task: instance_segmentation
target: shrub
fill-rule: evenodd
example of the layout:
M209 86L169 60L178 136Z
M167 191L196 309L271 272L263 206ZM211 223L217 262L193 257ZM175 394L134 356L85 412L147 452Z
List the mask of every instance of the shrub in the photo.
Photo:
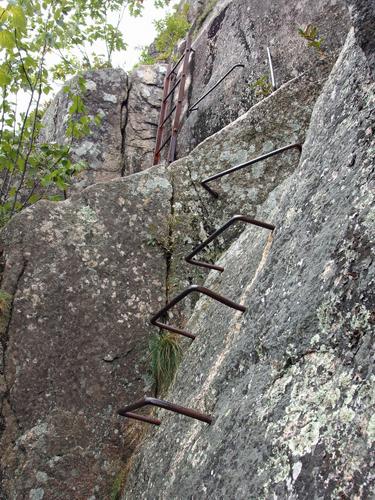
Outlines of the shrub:
M157 34L155 41L155 47L158 53L158 57L152 57L149 53L147 47L144 47L141 52L139 64L153 64L158 61L165 61L171 58L175 47L179 40L183 39L191 26L188 20L188 14L189 8L188 4L184 4L180 11L177 6L172 13L167 15L164 19L154 22Z

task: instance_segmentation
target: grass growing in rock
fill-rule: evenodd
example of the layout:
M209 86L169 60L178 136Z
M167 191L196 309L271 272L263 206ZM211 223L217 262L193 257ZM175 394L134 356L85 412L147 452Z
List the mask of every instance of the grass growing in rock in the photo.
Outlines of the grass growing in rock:
M152 372L155 382L155 391L157 395L161 391L166 391L173 380L178 367L182 358L182 348L176 335L163 332L164 333L154 335L151 339L150 344L150 348Z

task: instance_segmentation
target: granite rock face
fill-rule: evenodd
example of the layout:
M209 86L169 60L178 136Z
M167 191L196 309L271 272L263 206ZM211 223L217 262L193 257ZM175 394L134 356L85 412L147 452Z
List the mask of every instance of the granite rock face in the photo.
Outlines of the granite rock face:
M14 218L3 234L5 258L5 268L1 285L12 297L10 319L1 335L3 352L0 379L1 436L0 445L0 490L6 498L49 498L60 499L107 498L123 459L129 457L140 432L137 427L123 432L116 416L117 407L142 392L151 390L152 384L147 356L149 337L148 319L150 312L164 304L165 258L160 248L149 246L150 226L155 223L163 229L170 210L171 188L161 168L157 171L94 186L62 203L41 202Z
M321 0L313 2L302 0L291 2L287 0L267 0L260 2L245 0L233 0L235 1L201 2L201 27L197 26L196 37L193 44L195 51L191 72L192 76L188 99L190 107L223 76L234 64L241 63L245 65L244 69L238 68L215 90L198 105L198 110L187 115L179 134L177 158L181 157L189 152L204 139L216 132L245 112L256 102L255 92L252 86L261 76L269 74L266 47L271 47L276 79L279 86L313 66L323 57L327 59L335 59L344 41L350 25L348 12L344 0ZM298 35L298 28L305 26L310 23L318 28L320 36L324 38L324 55L313 49L307 47L307 42ZM197 10L196 2L193 2L193 11Z
M119 69L104 69L84 73L87 90L83 97L89 117L94 117L98 114L101 119L100 125L91 125L92 132L82 139L74 139L71 148L72 161L84 161L88 167L74 179L75 190L80 190L96 182L108 180L121 175L123 162L123 137L126 120L126 103L128 95L128 78L125 72ZM66 129L68 117L68 110L71 104L67 94L62 89L52 101L45 114L44 125L40 137L40 142L55 142L59 144L66 144L70 141L66 136ZM75 88L78 81L74 78L66 84Z
M163 425L149 429L146 441L136 457L124 491L123 499L188 498L339 498L370 498L374 490L374 378L373 368L375 319L374 216L374 85L364 53L356 43L352 31L315 107L298 169L273 191L258 210L258 217L277 225L273 233L254 227L247 228L218 263L226 268L222 274L211 272L206 285L248 307L244 315L206 298L200 299L186 328L198 335L187 351L167 400L211 414L214 420L212 426L162 410L158 412Z
M162 64L156 64L149 66L140 66L131 73L129 81L130 86L129 95L126 106L127 119L125 129L124 148L123 152L124 156L123 176L149 168L153 163L153 154L155 146L156 136L162 96L164 78L166 71L166 65Z
M115 478L141 436L142 424L129 424L115 415L117 408L153 390L149 372L148 344L150 334L155 331L148 323L149 316L163 306L166 300L192 282L201 283L207 273L184 263L184 256L215 227L237 212L255 215L258 208L297 167L299 155L296 150L215 183L220 196L216 201L200 185L200 180L227 167L289 143L303 142L314 104L326 77L327 67L323 64L288 83L226 128L206 140L190 155L166 167L159 166L125 177L92 186L61 203L41 202L15 217L2 234L5 266L1 287L13 297L9 319L2 334L1 414L2 418L1 454L2 488L5 495L27 496L33 491L43 490L44 498L79 499L91 496L100 499L107 495ZM238 234L239 227L225 236L204 258L216 258ZM195 298L184 302L179 312L175 310L173 320L182 325L189 316Z
M101 119L100 125L91 125L91 134L79 139L74 139L71 148L72 161L83 161L87 167L73 178L73 191L77 192L97 182L101 182L143 170L152 166L156 135L163 89L163 82L166 69L166 64L157 64L149 66L141 66L128 75L122 69L106 69L84 73L87 90L82 97L90 117L98 115ZM55 97L46 112L40 142L56 142L60 144L67 144L66 129L68 117L68 110L71 104L67 94L62 90ZM78 82L74 77L67 85L75 87Z

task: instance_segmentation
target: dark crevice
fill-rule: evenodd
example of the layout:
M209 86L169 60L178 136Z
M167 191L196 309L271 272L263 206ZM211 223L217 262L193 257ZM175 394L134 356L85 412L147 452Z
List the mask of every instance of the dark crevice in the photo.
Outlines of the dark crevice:
M15 297L21 281L25 273L28 262L24 257L21 268L15 281L11 295L11 300L9 305L9 309L7 314L6 323L0 339L2 347L2 361L3 373L1 374L6 388L1 401L0 402L0 439L1 439L6 427L6 422L3 414L4 404L6 404L12 414L18 430L18 434L22 435L22 428L15 409L12 404L12 401L10 395L10 386L7 380L6 369L6 355L8 346L10 326L12 321ZM1 484L3 477L3 472L0 467L0 495L1 493ZM21 447L17 448L24 454L25 450Z
M128 122L128 106L129 98L132 87L127 75L127 82L128 90L126 99L122 102L121 106L120 115L121 139L121 177L123 177L127 174L125 174L126 164L125 159L126 137L126 130ZM132 172L127 172L130 173Z

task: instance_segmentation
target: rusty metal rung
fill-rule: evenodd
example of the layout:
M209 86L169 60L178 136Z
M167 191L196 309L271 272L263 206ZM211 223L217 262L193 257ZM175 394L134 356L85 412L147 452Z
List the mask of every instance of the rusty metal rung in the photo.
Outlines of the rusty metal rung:
M166 122L171 116L176 108L176 105L174 105L171 110L168 114L164 119L161 125L162 127Z
M173 86L172 88L163 100L165 103L171 95L180 83L181 79L181 78L182 77L178 78L176 82Z
M213 233L203 242L194 249L189 255L185 257L185 261L191 264L210 269L218 270L223 273L224 269L223 267L201 261L193 260L193 257L215 239L229 227L235 223L239 221L245 222L254 225L273 231L275 229L274 225L253 219L247 216L241 215L235 215L228 221L219 228Z
M185 56L185 49L184 52L179 59L175 64L167 75L168 76L169 76L173 73L174 73L177 68L184 58Z
M206 414L204 414L196 410L188 408L163 400L151 397L145 396L143 398L117 411L119 415L160 426L161 421L158 419L149 415L140 415L132 412L132 411L149 405L155 406L202 421L210 425L212 422L212 417Z
M198 292L208 296L234 309L244 312L246 311L246 307L236 303L225 297L218 294L207 288L197 285L191 285L175 297L163 308L152 317L150 321L153 325L158 327L187 337L193 340L195 339L195 335L185 330L172 326L166 324L159 321L158 322L159 318L165 316L167 312L189 294L194 292Z
M197 104L198 104L214 90L221 82L229 76L229 75L235 68L240 67L244 68L245 66L244 64L240 63L239 64L235 64L224 76L220 78L216 84L214 85L204 94L190 107L188 111L191 112L199 109L200 108L196 108Z
M170 140L172 136L170 134L165 141L163 143L156 153L157 154L159 154L166 145Z
M208 191L212 195L218 199L218 193L209 187L207 183L220 178L227 175L235 172L241 169L281 153L294 148L298 149L301 154L302 150L302 144L296 143L272 151L256 158L248 161L239 165L232 167L228 169L205 179L201 183L202 187Z

